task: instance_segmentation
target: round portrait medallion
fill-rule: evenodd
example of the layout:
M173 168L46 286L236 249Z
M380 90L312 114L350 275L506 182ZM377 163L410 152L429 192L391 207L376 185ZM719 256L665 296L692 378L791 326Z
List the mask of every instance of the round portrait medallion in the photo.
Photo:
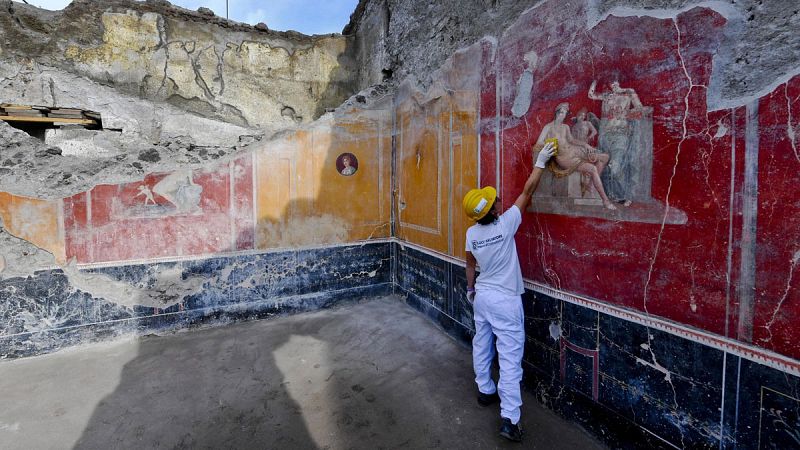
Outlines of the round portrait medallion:
M336 166L337 170L341 175L346 176L352 176L357 172L358 168L358 161L356 157L351 153L343 153L338 156L336 162Z

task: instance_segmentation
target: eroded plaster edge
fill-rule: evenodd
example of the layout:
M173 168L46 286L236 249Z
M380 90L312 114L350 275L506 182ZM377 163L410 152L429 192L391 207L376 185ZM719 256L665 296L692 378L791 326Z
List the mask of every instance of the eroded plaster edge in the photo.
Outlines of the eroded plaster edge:
M226 258L245 256L254 256L268 254L314 250L357 246L361 247L374 244L382 244L391 242L391 238L370 238L372 239L329 244L300 246L296 247L280 247L265 249L255 249L181 256L171 256L114 261L91 263L76 263L75 267L80 270L113 267L123 267L137 265L199 261L217 258ZM56 264L38 266L33 272L53 270L63 270L64 266ZM43 249L36 247L45 252L50 253Z
M719 0L711 0L692 2L680 8L638 8L627 6L614 6L601 14L598 0L590 0L586 14L586 29L590 30L611 16L622 17L650 17L658 19L669 19L676 20L679 15L698 7L709 9L719 14L728 21L741 23L745 19L741 12L733 4ZM713 56L712 69L712 74L706 98L708 112L712 112L744 106L752 103L770 94L778 88L800 74L800 66L794 67L753 93L748 95L729 98L722 97L721 91L720 80L714 76L716 66L725 62L725 58L729 55L724 51L719 51ZM733 24L728 24L727 34L737 27ZM725 45L724 40L721 46ZM728 39L733 37L728 35Z
M674 19L679 15L698 7L711 9L718 13L728 20L732 20L741 19L743 16L732 4L721 0L709 0L690 3L680 8L638 8L627 6L615 6L602 13L600 11L598 0L591 0L587 8L587 29L591 29L610 16L625 17L650 17L660 19Z

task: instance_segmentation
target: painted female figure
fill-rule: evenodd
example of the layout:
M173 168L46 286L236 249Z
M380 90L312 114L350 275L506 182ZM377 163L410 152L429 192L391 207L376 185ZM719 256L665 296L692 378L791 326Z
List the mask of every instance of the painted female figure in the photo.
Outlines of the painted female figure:
M598 153L596 149L588 144L577 140L573 137L569 126L563 123L570 108L568 103L561 103L556 107L554 120L544 126L537 141L537 145L544 145L546 139L558 138L558 153L553 159L562 172L559 176L565 176L577 171L582 174L581 181L583 193L589 188L588 183L592 184L600 196L605 207L610 210L617 210L606 194L600 176L603 170L608 165L609 155L602 153Z

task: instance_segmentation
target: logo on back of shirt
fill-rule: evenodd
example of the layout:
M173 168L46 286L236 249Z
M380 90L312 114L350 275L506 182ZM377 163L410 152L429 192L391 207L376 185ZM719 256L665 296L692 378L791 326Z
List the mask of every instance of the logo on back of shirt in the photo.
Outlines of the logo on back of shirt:
M502 234L486 239L478 241L479 240L472 240L472 248L476 250L482 248L501 243L503 238Z

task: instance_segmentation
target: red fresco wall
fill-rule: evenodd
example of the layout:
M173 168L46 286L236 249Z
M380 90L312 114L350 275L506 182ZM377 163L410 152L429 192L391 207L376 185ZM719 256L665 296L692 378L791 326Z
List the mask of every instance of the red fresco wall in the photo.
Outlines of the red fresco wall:
M798 343L800 336L800 243L800 141L800 76L796 76L759 100L759 116L758 201L758 230L756 239L756 286L753 336L755 344L797 357L800 353Z
M253 248L253 209L252 155L248 154L228 164L222 164L213 171L191 173L193 183L202 188L196 206L182 210L169 200L155 192L158 183L170 174L149 174L140 182L115 185L99 185L87 192L77 194L64 200L64 219L67 260L74 258L80 263L90 263L132 260L172 256L202 255ZM140 185L149 189L152 200L140 190Z
M581 2L549 2L525 15L499 40L496 54L484 52L484 75L481 85L481 185L497 185L506 208L520 192L532 167L532 148L545 124L553 120L556 105L569 101L571 118L581 106L601 117L601 102L588 97L589 86L596 79L598 92L606 92L611 81L635 90L643 105L653 108L652 202L645 207L659 209L657 220L632 217L642 205L632 204L628 214L606 213L600 205L596 217L527 212L516 238L523 274L527 278L567 291L653 314L722 335L740 339L794 357L799 357L797 320L800 316L797 267L800 249L800 158L790 130L797 130L800 107L800 76L758 101L758 115L748 120L746 106L709 112L706 103L714 53L721 41L726 19L710 9L695 8L668 19L611 16L588 31ZM758 159L756 229L754 236L743 223L748 195L745 174L746 147ZM533 50L537 55L529 110L517 119L512 113L518 80L526 67L524 56ZM747 311L742 278L755 276L752 317ZM686 215L684 222L666 220L667 206ZM755 238L754 262L742 250ZM757 147L747 141L747 130L755 130ZM740 315L749 323L739 324Z

